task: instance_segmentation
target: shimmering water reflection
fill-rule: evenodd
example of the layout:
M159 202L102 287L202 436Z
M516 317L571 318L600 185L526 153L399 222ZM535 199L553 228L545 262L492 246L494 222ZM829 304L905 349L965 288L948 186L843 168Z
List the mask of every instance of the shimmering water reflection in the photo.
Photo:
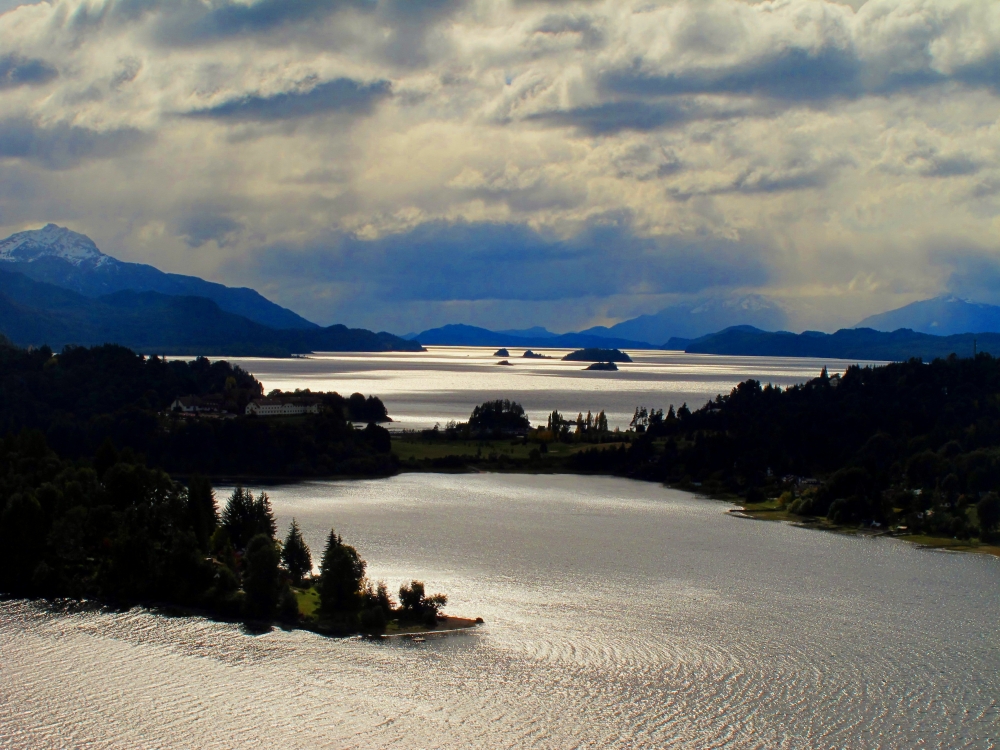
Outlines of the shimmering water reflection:
M817 376L825 365L831 373L841 372L854 362L824 359L757 357L730 357L658 351L628 351L635 362L621 365L618 372L585 371L586 363L560 361L568 349L534 349L552 359L523 359L524 349L509 349L511 367L498 366L494 349L479 347L430 347L426 353L330 353L290 359L230 359L261 379L267 389L293 390L297 388L378 395L384 400L397 427L423 429L452 420L465 421L475 405L500 397L513 399L522 404L534 424L543 423L553 408L572 415L605 409L611 427L627 427L637 405L665 409L686 402L694 409L750 377L785 387Z
M1000 694L1000 565L991 557L928 552L893 540L842 536L727 516L725 505L654 486L607 477L479 475L407 475L379 481L311 483L269 490L283 527L295 515L317 555L332 525L369 560L371 574L396 586L409 574L450 595L449 612L486 618L486 625L473 633L420 643L326 640L301 631L249 636L235 626L138 612L60 614L17 601L0 605L0 746L7 748L67 747L635 747L832 748L993 747L1000 732L997 699Z

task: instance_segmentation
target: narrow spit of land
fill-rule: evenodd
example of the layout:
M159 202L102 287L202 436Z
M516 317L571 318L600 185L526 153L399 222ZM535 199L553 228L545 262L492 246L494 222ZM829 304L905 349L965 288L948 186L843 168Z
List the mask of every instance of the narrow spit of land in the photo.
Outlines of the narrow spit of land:
M544 427L530 427L519 405L500 400L477 407L467 423L395 436L391 445L402 469L417 471L481 470L541 472L602 473L658 482L741 504L744 515L759 519L783 520L821 529L899 536L926 546L997 554L1000 525L1000 361L984 353L966 360L954 356L927 364L918 360L875 367L850 367L843 375L826 373L806 383L785 389L748 380L693 412L686 404L668 410L637 408L629 429L609 431L603 413L569 418L553 411Z

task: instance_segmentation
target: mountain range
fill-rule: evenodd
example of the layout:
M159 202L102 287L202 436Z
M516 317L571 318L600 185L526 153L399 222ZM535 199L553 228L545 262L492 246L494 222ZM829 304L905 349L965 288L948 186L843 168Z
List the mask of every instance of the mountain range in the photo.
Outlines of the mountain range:
M672 337L694 338L737 325L750 325L766 330L779 330L788 326L787 312L776 302L760 295L752 294L733 298L709 298L667 307L654 314L640 316L609 327L598 326L582 330L581 334L651 342L661 345Z
M868 317L857 324L856 328L869 328L885 331L893 331L904 327L922 333L943 336L966 333L1000 332L1000 306L978 303L948 295L912 303L903 307Z
M19 232L0 242L0 269L19 272L32 279L74 291L86 297L96 298L119 291L158 292L166 295L203 297L212 300L223 310L275 329L317 329L321 327L285 308L275 304L250 288L232 288L196 277L167 273L148 265L120 261L101 252L88 236L49 223L42 229Z
M150 266L122 262L102 253L88 237L52 224L41 229L18 233L0 242L0 331L17 345L48 345L57 350L68 344L89 345L113 342L147 353L243 356L283 356L314 351L422 351L421 344L388 334L336 325L323 328L271 302L251 289L227 287L194 277L164 273Z
M667 348L697 354L833 358L840 359L901 361L916 357L928 361L938 358L946 358L953 353L969 357L976 351L1000 355L1000 333L960 334L948 336L940 336L902 329L891 332L878 331L868 328L842 329L832 334L810 331L799 334L784 331L768 332L749 326L737 326L691 340L674 338L667 342Z
M653 349L660 348L646 342L578 333L556 334L541 329L545 333L538 333L538 329L531 329L507 332L490 330L473 326L458 324L453 324L424 331L413 337L425 345L462 346L561 348L607 347L639 349Z

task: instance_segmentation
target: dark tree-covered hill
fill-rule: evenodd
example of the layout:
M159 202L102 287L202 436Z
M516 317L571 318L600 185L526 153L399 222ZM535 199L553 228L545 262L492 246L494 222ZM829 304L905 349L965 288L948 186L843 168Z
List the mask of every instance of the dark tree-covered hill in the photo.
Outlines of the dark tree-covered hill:
M1000 488L1000 360L983 353L974 358L949 357L926 364L916 360L873 367L850 366L842 376L822 376L802 385L783 389L749 380L692 413L685 407L652 414L643 435L627 449L582 451L574 459L578 467L672 482L705 482L718 489L741 493L753 498L784 493L793 512L847 522L898 523L940 534L967 536L976 531L978 503ZM804 490L800 480L783 481L781 477L815 477L824 480L815 491Z
M320 413L291 419L242 416L249 399L262 395L262 385L247 372L224 361L211 362L203 357L190 362L144 357L114 344L91 348L69 347L57 356L45 347L31 351L0 343L0 435L37 429L61 458L90 459L106 441L144 456L149 464L177 473L290 476L391 473L395 466L386 445L387 432L381 426L357 432L348 421L384 421L388 416L378 398L321 393L324 406ZM214 396L229 414L191 419L167 412L172 401L180 395Z

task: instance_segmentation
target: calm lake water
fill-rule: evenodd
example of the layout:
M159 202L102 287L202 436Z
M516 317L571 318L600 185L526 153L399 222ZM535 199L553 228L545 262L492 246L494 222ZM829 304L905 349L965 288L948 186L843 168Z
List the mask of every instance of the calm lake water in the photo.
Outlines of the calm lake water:
M729 357L656 351L630 351L632 364L620 364L618 372L586 371L587 363L560 361L569 349L533 349L553 359L523 359L524 349L509 349L511 366L499 366L492 347L430 347L427 353L337 353L290 359L229 359L251 372L269 389L293 390L297 388L378 395L384 401L397 428L420 429L468 419L473 407L489 399L509 398L523 405L533 424L543 423L554 408L565 414L605 410L611 427L627 427L637 406L667 409L670 404L699 407L720 393L728 393L737 383L751 377L783 387L816 377L825 365L831 374L845 369L854 361L760 357Z
M487 624L464 634L415 642L325 639L306 632L244 633L238 626L144 613L59 613L23 601L0 604L0 747L411 748L727 747L732 748L992 748L1000 734L1000 560L922 550L891 539L857 538L732 517L724 504L629 480L571 476L409 474L385 480L310 483L269 490L282 526L296 516L316 556L331 525L369 561L369 573L395 587L409 575L449 594L452 614L484 617Z
M733 517L724 504L647 484L610 477L408 474L384 480L309 483L268 489L283 531L297 517L317 560L331 525L368 560L370 576L396 587L412 576L449 595L448 613L486 619L475 631L425 641L330 640L299 631L250 634L235 625L133 612L61 611L24 601L0 603L0 748L432 748L914 748L993 748L1000 737L1000 560L983 556L931 552L889 539L854 538ZM849 363L817 360L703 357L672 353L639 353L617 373L583 372L579 363L522 360L512 349L513 368L496 366L491 349L437 348L425 354L328 355L292 360L238 360L267 386L379 394L401 427L423 427L467 417L474 404L503 395L522 402L536 424L549 411L607 410L612 425L625 426L636 406L698 405L749 376L787 386Z

